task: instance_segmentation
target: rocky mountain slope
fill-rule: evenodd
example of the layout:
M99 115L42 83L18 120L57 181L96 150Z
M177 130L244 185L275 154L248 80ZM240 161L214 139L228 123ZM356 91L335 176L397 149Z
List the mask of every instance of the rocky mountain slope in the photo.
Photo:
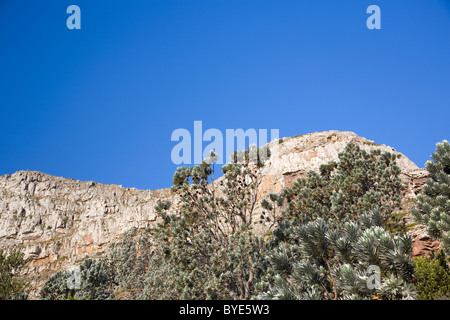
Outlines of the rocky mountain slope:
M31 260L25 272L32 285L32 298L36 296L38 290L49 276L58 270L76 265L87 257L99 257L107 251L109 244L118 240L122 233L133 227L142 228L155 225L157 218L155 214L154 207L158 200L170 200L176 204L177 198L167 189L151 191L92 182L84 182L52 176L38 172L20 171L10 175L0 176L0 249L21 248ZM321 164L338 159L338 154L351 141L366 150L379 149L397 154L397 163L402 172L401 177L406 188L403 201L404 205L403 209L407 211L428 176L427 170L419 168L405 156L388 146L376 144L351 132L327 131L275 140L270 143L271 157L261 170L262 182L259 188L259 198L271 193L276 193L289 186L299 177L304 177L309 170L317 170ZM413 229L414 236L425 244L417 250L427 250L428 241L421 230Z

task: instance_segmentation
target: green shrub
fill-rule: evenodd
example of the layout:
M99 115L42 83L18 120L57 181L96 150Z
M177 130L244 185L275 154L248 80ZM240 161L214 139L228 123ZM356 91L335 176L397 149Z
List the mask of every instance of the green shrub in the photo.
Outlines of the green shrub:
M320 166L320 173L313 171L308 172L306 177L298 180L289 188L284 189L279 195L270 195L271 204L267 199L261 205L268 211L281 209L281 215L297 224L307 223L318 218L340 220L357 218L362 214L375 210L379 210L385 223L389 220L393 211L400 206L400 199L401 193L404 188L399 177L401 170L396 164L396 159L395 155L377 150L373 150L369 153L350 142L339 155L339 162L332 161ZM402 223L401 219L397 221L391 221L397 225ZM402 228L398 228L395 233L402 233Z
M415 285L419 300L431 300L450 299L450 273L447 265L445 256L441 250L436 259L433 257L418 257L413 259L415 267L415 274L417 281Z
M310 171L305 178L300 179L291 187L284 190L278 195L270 194L270 202L266 200L262 202L262 207L271 212L281 211L284 220L280 222L270 238L268 245L275 248L269 257L275 276L268 291L262 293L258 298L271 299L375 299L391 300L396 299L416 299L416 294L413 285L413 265L410 257L413 239L405 234L403 213L393 216L393 211L400 206L400 196L403 189L399 176L400 170L395 161L396 157L390 153L374 150L369 153L351 143L339 155L339 162L330 162L320 167L320 173ZM368 288L369 266L377 266L381 271L380 283L375 288Z
M45 300L101 300L110 299L112 296L112 291L109 287L111 282L105 273L104 260L97 261L90 259L86 259L78 268L74 268L70 270L59 271L49 278L40 291L40 299Z
M285 228L283 223L283 232L274 232L275 237L287 231L292 233L298 242L292 245L276 241L283 244L270 255L270 260L276 274L274 283L268 291L258 297L263 299L300 300L345 299L357 300L371 299L375 296L383 300L416 299L416 293L412 284L413 267L410 256L412 241L411 237L405 235L393 237L381 227L381 218L378 212L361 216L358 222L347 222L343 226L334 222L329 224L320 218L304 225ZM370 266L378 266L381 272L379 287L370 288L368 284L368 271Z
M430 173L430 177L426 182L423 188L423 192L417 196L416 208L413 208L412 213L416 221L425 225L429 234L442 242L443 248L447 255L450 255L450 144L446 140L436 144L436 152L430 156L435 161L427 161L426 168Z
M224 177L213 185L213 167L214 153L199 165L191 168L179 167L174 176L174 191L179 193L182 205L171 214L169 210L171 202L159 202L156 211L162 221L155 229L155 250L151 258L152 262L145 281L143 299L215 299L235 299L239 300L250 299L257 291L258 280L264 277L268 264L266 260L265 243L253 230L254 224L263 223L275 225L274 217L264 216L259 219L253 214L257 198L257 189L261 179L258 168L263 164L264 159L260 157L260 150L252 147L242 152L238 152L232 155L232 161L222 167ZM252 154L259 156L253 158Z
M15 250L11 251L8 255L2 250L0 250L0 300L15 299L26 299L26 295L24 292L25 286L26 288L26 283L20 280L17 276L28 261L24 259L24 254L20 252Z

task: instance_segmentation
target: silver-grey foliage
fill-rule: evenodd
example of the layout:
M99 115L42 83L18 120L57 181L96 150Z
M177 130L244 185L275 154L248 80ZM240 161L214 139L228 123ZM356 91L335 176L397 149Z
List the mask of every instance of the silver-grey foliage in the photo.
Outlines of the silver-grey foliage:
M435 161L427 161L426 166L431 175L424 186L423 191L417 198L416 207L412 212L417 221L426 225L429 233L434 237L442 241L446 253L450 256L450 145L447 140L436 144L436 152L430 156Z

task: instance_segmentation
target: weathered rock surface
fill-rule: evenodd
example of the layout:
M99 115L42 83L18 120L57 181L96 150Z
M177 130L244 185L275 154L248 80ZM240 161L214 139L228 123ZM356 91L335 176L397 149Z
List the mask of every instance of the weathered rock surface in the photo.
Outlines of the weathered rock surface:
M414 237L414 241L412 251L412 256L423 256L428 255L435 251L437 251L441 249L441 245L438 241L434 241L428 234L424 233L420 233Z
M101 255L110 243L117 241L122 233L133 227L142 228L151 225L156 219L154 208L158 199L166 199L170 194L170 190L160 190L150 191L125 188L115 185L108 185L92 182L83 182L51 176L39 172L22 171L0 177L0 248L20 248L31 261L26 272L33 286L40 287L48 276L60 269L75 264L88 256Z
M75 265L87 257L98 257L105 253L109 244L118 240L122 233L133 227L142 228L155 225L156 219L154 207L159 199L176 200L169 189L150 191L92 182L84 182L47 175L39 172L22 171L9 175L0 176L0 249L21 248L31 260L26 272L34 289L31 298L36 297L37 291L49 276L58 270ZM351 132L328 131L275 140L270 143L271 157L262 170L262 182L259 189L260 198L270 193L276 193L289 186L299 177L304 177L309 170L317 170L321 164L338 159L338 154L351 141L366 150L379 149L397 154L397 163L402 171L401 178L406 187L404 202L406 206L411 203L428 177L428 172L424 169L420 169L405 156L388 146L376 144ZM423 230L416 228L413 235L423 234Z

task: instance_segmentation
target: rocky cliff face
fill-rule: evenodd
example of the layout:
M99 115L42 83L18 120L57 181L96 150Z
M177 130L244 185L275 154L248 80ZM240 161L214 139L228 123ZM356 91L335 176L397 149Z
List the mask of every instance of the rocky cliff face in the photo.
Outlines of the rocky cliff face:
M170 200L176 204L177 198L167 189L150 191L92 182L83 182L51 176L38 172L22 171L9 175L0 176L0 249L21 248L31 260L25 272L31 283L33 289L31 298L36 297L37 291L51 274L59 270L75 265L88 257L97 257L103 255L108 249L109 244L118 240L122 233L133 227L142 228L155 225L156 219L154 208L158 200ZM289 186L299 177L304 177L309 170L317 170L321 164L338 159L338 154L351 141L366 150L379 149L397 154L397 163L402 171L402 181L407 187L404 197L405 209L417 195L428 176L427 171L419 168L404 155L385 145L378 145L351 132L328 131L275 140L270 143L271 157L262 170L262 182L259 189L260 199L269 193L276 193ZM420 236L422 230L414 230L415 235Z

